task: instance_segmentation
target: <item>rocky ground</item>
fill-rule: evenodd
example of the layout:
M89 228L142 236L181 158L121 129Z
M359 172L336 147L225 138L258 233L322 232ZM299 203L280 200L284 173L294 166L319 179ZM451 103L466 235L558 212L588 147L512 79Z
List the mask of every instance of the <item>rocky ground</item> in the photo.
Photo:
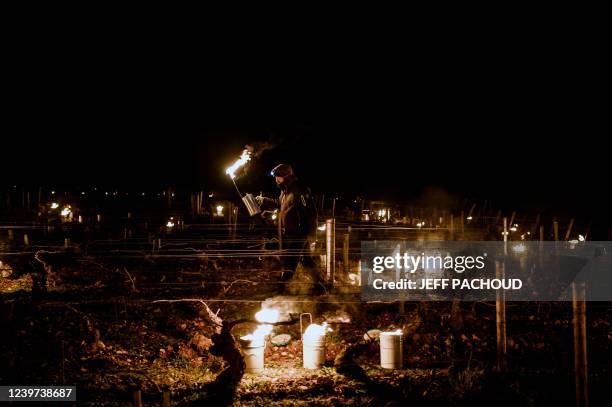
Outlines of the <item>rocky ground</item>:
M203 305L197 302L153 302L160 299L210 298L221 299L206 304L224 322L253 317L265 300L274 297L277 286L265 266L255 261L221 260L199 264L136 264L126 268L91 260L58 265L47 277L48 293L33 302L31 290L32 276L16 273L1 278L3 335L1 384L75 384L80 405L130 405L132 390L140 387L145 405L159 405L163 390L171 391L173 403L192 406L216 398L211 392L220 373L228 366L223 356L212 351L216 328ZM403 315L396 304L360 304L358 295L348 292L309 297L303 311L313 311L315 321L336 321L327 337L325 368L314 370L302 369L302 348L298 324L275 328L275 334L288 333L293 339L285 346L274 346L268 341L265 354L266 368L262 374L244 374L235 390L234 405L268 405L469 405L494 402L503 405L573 405L571 304L564 303L516 303L508 305L508 345L509 373L495 373L495 307L488 303L406 303ZM609 304L588 304L591 401L608 403L612 334ZM381 370L377 342L372 342L355 356L356 370L340 373L333 362L348 346L361 340L368 329L400 329L404 331L404 370ZM237 324L232 331L236 338L253 330L254 323ZM232 270L231 280L222 280Z

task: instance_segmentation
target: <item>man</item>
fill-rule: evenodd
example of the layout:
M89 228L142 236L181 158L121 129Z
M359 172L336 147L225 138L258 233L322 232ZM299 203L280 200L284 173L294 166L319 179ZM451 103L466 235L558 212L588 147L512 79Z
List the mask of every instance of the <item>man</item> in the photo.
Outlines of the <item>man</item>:
M260 196L256 198L263 210L272 207L279 208L279 237L282 241L283 257L283 272L281 276L281 281L286 282L293 276L299 263L308 271L315 285L315 293L320 293L323 288L321 275L310 253L310 243L316 238L317 218L316 206L309 188L305 186L298 180L289 164L279 164L271 171L271 175L275 177L276 184L282 190L278 199L267 198Z

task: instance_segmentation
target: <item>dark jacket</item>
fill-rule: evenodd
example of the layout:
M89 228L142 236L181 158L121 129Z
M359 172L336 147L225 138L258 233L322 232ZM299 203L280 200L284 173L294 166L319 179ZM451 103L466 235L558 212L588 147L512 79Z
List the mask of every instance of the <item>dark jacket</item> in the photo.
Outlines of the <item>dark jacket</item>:
M279 229L281 234L288 236L305 237L316 234L317 222L317 213L315 204L310 189L302 184L295 176L288 176L281 188L279 199L265 198L262 206L273 207L279 208Z

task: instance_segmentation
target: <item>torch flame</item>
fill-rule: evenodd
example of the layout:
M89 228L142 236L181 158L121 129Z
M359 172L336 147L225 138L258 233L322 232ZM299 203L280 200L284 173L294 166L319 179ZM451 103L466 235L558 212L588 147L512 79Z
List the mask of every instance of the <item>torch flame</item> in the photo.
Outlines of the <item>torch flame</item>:
M225 170L226 174L227 174L232 178L230 179L235 179L236 176L235 173L238 169L248 162L251 158L251 152L247 149L245 149L242 153L239 159L236 161L229 167Z

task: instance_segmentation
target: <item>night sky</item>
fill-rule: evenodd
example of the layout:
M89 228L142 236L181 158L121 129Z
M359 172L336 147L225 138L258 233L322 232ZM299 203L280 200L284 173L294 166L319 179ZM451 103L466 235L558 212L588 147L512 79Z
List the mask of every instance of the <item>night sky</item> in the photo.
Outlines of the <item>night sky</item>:
M535 86L518 81L488 86L448 79L419 89L386 83L361 87L348 80L331 88L305 81L296 86L268 88L266 82L243 80L255 85L247 88L225 81L210 87L189 88L180 82L159 87L150 76L134 84L84 76L82 80L33 82L14 94L5 125L1 162L4 184L51 185L68 188L95 185L133 189L154 189L168 185L210 189L232 188L222 170L236 159L246 144L266 142L273 146L254 161L239 183L249 191L273 190L273 182L267 175L272 166L282 161L293 164L299 177L308 182L316 192L360 193L373 198L413 199L439 191L462 198L495 200L500 206L509 208L544 207L594 218L608 217L609 151L599 137L603 134L600 121L602 107L552 82Z

